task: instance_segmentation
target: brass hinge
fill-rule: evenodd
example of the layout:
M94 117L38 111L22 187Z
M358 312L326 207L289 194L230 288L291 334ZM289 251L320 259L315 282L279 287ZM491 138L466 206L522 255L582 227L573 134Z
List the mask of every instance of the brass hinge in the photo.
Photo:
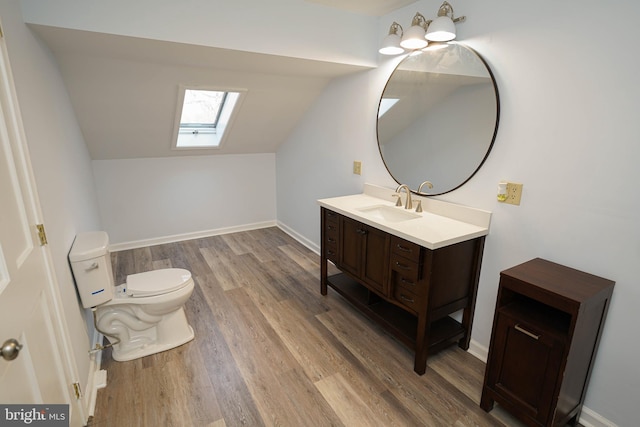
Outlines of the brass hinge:
M45 229L43 224L38 224L36 225L38 232L38 236L40 243L41 247L47 244L47 239Z
M74 392L76 399L80 400L82 395L80 385L78 382L76 382L72 384L73 386Z

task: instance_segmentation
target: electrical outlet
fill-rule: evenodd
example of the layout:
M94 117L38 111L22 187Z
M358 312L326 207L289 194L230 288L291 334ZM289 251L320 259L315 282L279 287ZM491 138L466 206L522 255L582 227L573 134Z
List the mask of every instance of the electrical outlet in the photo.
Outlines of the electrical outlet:
M518 183L514 183L508 182L507 185L507 197L505 201L506 204L520 205L522 193L523 184Z
M362 169L362 162L360 161L354 161L353 164L353 174L360 175L361 175Z

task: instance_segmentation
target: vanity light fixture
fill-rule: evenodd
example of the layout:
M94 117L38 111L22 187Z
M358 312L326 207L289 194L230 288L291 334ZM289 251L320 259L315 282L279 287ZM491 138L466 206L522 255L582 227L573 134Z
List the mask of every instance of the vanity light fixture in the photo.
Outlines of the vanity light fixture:
M386 55L395 55L399 54L404 53L404 48L401 47L400 43L402 39L403 33L403 29L401 25L396 22L393 22L389 30L388 34L383 41L379 53Z
M404 31L401 25L394 21L389 30L389 34L385 37L378 52L385 55L397 55L403 53L407 50L412 50L414 51L425 48L431 42L447 42L456 39L455 23L462 22L466 20L465 16L454 18L452 7L446 0L438 10L438 17L434 20L428 20L421 14L417 12L412 21L411 27Z
M427 28L431 22L426 20L423 15L418 12L413 18L411 26L404 34L400 43L400 46L408 50L421 49L427 46L428 42L425 38Z
M437 18L433 20L428 29L425 36L428 41L445 42L453 40L456 38L456 34L455 23L466 21L466 16L454 18L454 13L452 7L446 0L439 9Z

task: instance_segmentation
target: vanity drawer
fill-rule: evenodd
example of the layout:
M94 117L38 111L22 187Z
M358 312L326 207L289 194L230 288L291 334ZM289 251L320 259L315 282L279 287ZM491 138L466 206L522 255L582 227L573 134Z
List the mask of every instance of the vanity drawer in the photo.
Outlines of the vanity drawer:
M422 295L415 294L407 291L405 287L399 286L395 286L394 289L393 296L395 300L409 309L415 312L419 312L423 308L425 297Z
M416 263L420 261L421 247L416 244L392 235L391 238L391 252Z
M405 277L407 281L408 280L415 283L419 280L419 263L407 259L395 253L392 253L391 258L390 268L394 271Z
M325 210L324 215L325 219L324 224L324 236L323 236L325 248L325 256L332 261L337 261L337 253L339 234L339 226L338 215L331 211Z
M392 274L392 284L394 290L399 289L417 296L423 296L427 294L425 285L402 274L395 271Z

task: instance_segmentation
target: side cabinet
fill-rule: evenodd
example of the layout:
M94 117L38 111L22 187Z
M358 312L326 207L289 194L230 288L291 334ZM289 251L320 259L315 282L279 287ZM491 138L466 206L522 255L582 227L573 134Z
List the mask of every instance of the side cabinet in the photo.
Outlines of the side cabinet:
M484 236L435 250L431 250L322 207L321 212L321 293L326 296L329 286L340 294L363 313L378 323L396 338L415 351L414 370L421 375L425 372L427 356L436 351L457 342L461 348L468 349L469 344L484 242ZM327 262L334 263L341 273L328 277ZM462 321L455 320L448 315L462 310Z
M480 406L486 411L491 410L495 401L528 425L535 426L577 425L613 288L614 282L538 258L501 272L491 342Z

